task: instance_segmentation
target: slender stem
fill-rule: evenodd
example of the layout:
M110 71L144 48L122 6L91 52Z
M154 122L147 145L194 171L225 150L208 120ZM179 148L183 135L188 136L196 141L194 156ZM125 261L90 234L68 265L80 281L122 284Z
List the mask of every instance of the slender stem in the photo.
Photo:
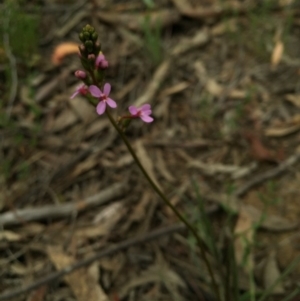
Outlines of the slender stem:
M105 111L110 121L119 134L139 168L154 190L161 198L165 203L166 205L170 207L175 214L185 225L191 232L196 239L203 259L208 269L212 282L213 288L217 295L218 301L222 301L219 289L217 284L210 264L205 251L205 246L197 232L194 228L183 216L169 200L156 184L151 178L141 163L131 145L127 138L121 129L120 129L108 110Z

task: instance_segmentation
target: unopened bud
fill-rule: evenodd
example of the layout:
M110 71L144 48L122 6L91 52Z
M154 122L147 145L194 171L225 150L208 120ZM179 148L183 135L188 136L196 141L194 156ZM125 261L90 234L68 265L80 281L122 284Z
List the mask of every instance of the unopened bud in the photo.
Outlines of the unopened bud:
M96 59L94 54L89 54L88 57L89 62L90 61L94 61Z
M88 51L89 52L91 53L93 50L93 42L90 40L86 40L84 44Z
M95 42L94 46L96 54L97 52L98 54L101 50L101 45L98 41L96 42Z
M82 33L79 34L79 39L82 41L80 42L84 42L85 38L84 40L84 34Z
M108 62L105 58L105 57L102 53L98 55L95 63L97 69L104 69L108 68Z
M87 75L85 74L87 73L81 70L77 70L75 73L75 76L79 79L85 79Z
M90 34L88 32L84 32L83 34L83 38L85 42L86 41L90 39Z
M79 47L80 54L83 55L85 54L86 49L84 45L82 43Z
M94 41L96 41L98 37L98 34L95 32L91 35L91 39Z

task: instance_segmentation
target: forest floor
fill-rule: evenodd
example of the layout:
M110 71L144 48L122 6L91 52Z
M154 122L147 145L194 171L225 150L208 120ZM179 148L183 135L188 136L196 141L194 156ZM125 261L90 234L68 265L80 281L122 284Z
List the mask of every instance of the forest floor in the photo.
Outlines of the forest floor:
M111 97L119 104L117 110L111 111L115 118L127 111L130 105L152 104L154 123L146 124L139 120L132 123L126 133L144 167L171 201L201 232L203 225L199 203L203 205L213 226L213 239L223 255L227 253L229 231L235 236L233 245L236 259L240 294L253 290L254 280L256 293L265 291L291 264L294 270L277 285L269 300L280 300L299 285L300 265L299 206L300 181L300 7L297 1L285 0L263 1L259 0L231 1L204 0L56 1L32 1L11 7L8 0L0 5L6 12L1 31L3 38L0 46L0 300L58 301L63 300L93 301L114 300L214 300L209 277L191 235L149 186L122 141L105 116L98 116L94 108L82 97L70 98L79 83L73 72L81 68L77 53L78 34L86 24L94 25L109 65L106 78L112 87ZM56 273L67 267L75 265L74 272ZM211 259L214 272L224 269ZM291 300L300 300L300 295Z

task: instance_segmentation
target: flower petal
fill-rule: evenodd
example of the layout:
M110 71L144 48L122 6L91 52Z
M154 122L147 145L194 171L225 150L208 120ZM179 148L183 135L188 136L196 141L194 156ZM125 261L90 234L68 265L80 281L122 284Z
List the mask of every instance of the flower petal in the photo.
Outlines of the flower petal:
M142 110L142 115L146 115L147 116L151 114L152 114L152 110L144 110L143 112Z
M110 93L111 89L111 85L108 83L107 82L104 86L104 89L103 90L105 95L108 96Z
M151 123L154 119L152 117L143 115L140 117L144 122L149 123Z
M70 99L72 99L79 94L79 90L77 90L71 95Z
M116 108L117 106L116 102L112 99L111 98L107 98L106 101L108 105L112 108Z
M104 101L100 101L97 106L96 109L98 115L102 115L105 111L106 107L106 103Z
M129 109L129 113L130 111L131 115L137 115L138 111L137 107L133 106L130 106Z
M147 110L151 110L151 105L149 104L145 104L141 106L141 111L143 111L143 112Z
M92 95L93 96L98 98L100 97L102 93L100 89L96 86L95 85L91 85L89 88L89 90Z

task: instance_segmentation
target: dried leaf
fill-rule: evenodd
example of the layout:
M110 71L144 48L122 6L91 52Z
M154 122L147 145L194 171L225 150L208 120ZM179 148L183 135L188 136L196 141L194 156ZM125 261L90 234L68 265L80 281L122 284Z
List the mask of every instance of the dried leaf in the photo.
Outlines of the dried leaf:
M275 252L270 252L267 258L265 267L264 272L264 285L265 289L267 289L272 286L275 281L281 276L276 259ZM283 294L285 291L284 287L281 281L272 289L272 294Z
M48 287L47 285L44 285L40 287L31 294L27 300L28 301L43 301L45 297Z
M247 94L245 91L236 89L228 90L223 86L217 82L214 78L209 77L206 70L204 65L201 61L197 61L194 65L195 71L198 78L200 82L204 85L207 92L216 97L220 97L225 94L226 95L231 98L237 99L241 98L245 98Z
M128 280L124 286L124 287L119 290L119 295L121 299L125 298L133 288L137 287L151 283L163 283L170 293L174 293L178 286L183 288L186 286L183 280L169 267L165 264L156 264L151 266L139 276L133 278ZM181 295L176 294L178 298ZM178 299L173 298L177 301Z
M148 191L144 191L143 195L140 202L135 206L134 205L133 211L129 218L130 221L136 221L134 222L140 221L144 219L147 212L147 208L151 200L151 196Z
M97 153L94 154L92 154L85 160L76 165L76 166L71 175L72 178L75 178L84 173L90 170L99 164L99 154Z
M123 202L117 202L107 206L102 210L94 217L93 223L101 226L106 225L105 227L111 229L112 225L114 225L119 218L118 216L123 215L125 207Z
M172 0L173 3L180 12L183 13L191 11L193 9L189 2L190 1L182 0Z
M184 81L180 82L175 85L165 89L160 93L159 97L165 97L174 94L178 93L188 88L191 85L187 82Z
M204 174L212 176L221 173L230 175L233 178L239 178L244 176L248 174L252 171L257 167L256 164L251 164L248 166L242 167L234 165L230 165L207 163L202 162L199 160L193 160L188 163L188 167L192 168L196 168L202 171Z
M132 30L140 31L144 30L142 25L145 21L145 14L137 13L119 13L99 10L97 13L97 17L101 20L107 23L111 24L115 24L121 27L126 27ZM149 20L149 27L155 28L159 22L161 28L168 26L175 23L180 19L180 15L176 10L168 9L162 9L160 10L146 13Z
M87 269L87 268L74 271L74 272L64 277L68 284L73 292L75 296L78 301L85 301L89 300L98 301L109 301L109 299L100 286L98 282L98 274L94 272L96 267ZM60 247L48 247L47 252L51 260L55 266L59 270L65 268L65 267L75 263L75 259L72 257L65 254ZM94 263L94 265L98 265L98 263Z
M105 207L102 211L100 211L98 215L96 215L93 221L94 225L77 229L74 234L77 239L84 238L82 239L88 238L92 238L104 236L111 232L116 225L119 221L124 215L126 211L126 208L123 202L117 202Z
M157 169L164 178L168 181L172 183L176 181L176 180L173 176L168 170L163 157L161 151L157 151L156 154L156 165L155 165Z
M236 237L234 244L235 250L236 261L240 266L244 268L245 272L250 273L254 266L252 247L254 234L254 228L252 216L247 212L246 208L242 207L239 212L239 216L235 228L234 233Z
M212 35L217 36L221 35L225 33L232 32L236 32L237 30L237 20L235 19L230 19L232 20L227 20L223 22L219 23L211 29Z
M95 108L88 103L85 98L79 97L75 97L77 98L71 99L70 98L69 103L73 110L80 118L84 123L89 123L93 121L93 120L97 118L97 114L95 112Z
M57 117L54 121L51 127L44 130L48 130L52 132L57 132L62 130L72 125L78 121L78 117L73 111L69 110L63 110Z
M70 42L64 42L66 43L62 43L56 46L53 52L51 60L54 65L60 65L62 62L63 58L70 54L79 53L78 46L78 44Z
M263 145L263 144L259 138L259 137L254 134L250 132L245 132L244 135L244 137L248 140L250 144L251 154L253 157L255 159L259 161L264 161L277 162L278 160L276 157L274 152Z
M215 81L214 79L210 78L209 77L206 83L206 88L207 92L214 96L218 97L222 94L224 90L222 86Z
M264 134L269 137L281 137L297 132L299 129L300 131L300 124L295 124L297 125L285 125L285 126L281 128L277 127L275 128L269 128L265 130Z
M98 134L104 129L110 125L109 121L106 119L97 118L88 128L86 131L85 136L85 138L89 138L94 135L97 134Z
M274 215L267 215L265 219L262 221L261 228L272 231L286 231L296 229L298 225L298 223L294 222L291 221L282 217Z
M280 62L281 61L284 50L284 43L283 45L282 41L278 40L276 43L272 53L271 61L271 65L273 68L277 67L277 66Z
M260 228L272 231L283 231L292 230L296 228L298 224L282 217L275 215L267 214L261 211L253 206L249 205L243 205L242 207L247 213L251 218L253 222L257 223Z
M148 173L150 177L160 189L162 189L161 188L157 179L154 172L152 161L145 149L141 140L138 140L136 144L136 153L138 157L145 169Z
M279 0L279 4L281 7L290 6L296 1L294 0Z
M298 108L300 108L300 95L298 94L287 94L285 97L286 100L290 102Z
M0 241L12 241L10 242L16 241L20 241L22 237L18 234L12 231L6 230L4 230L0 232Z

